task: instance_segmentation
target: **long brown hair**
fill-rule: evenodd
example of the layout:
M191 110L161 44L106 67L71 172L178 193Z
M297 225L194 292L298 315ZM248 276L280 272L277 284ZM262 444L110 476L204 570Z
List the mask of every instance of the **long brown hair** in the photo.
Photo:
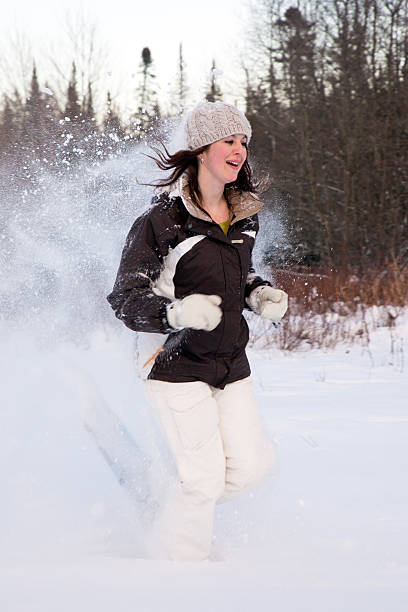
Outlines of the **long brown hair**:
M144 154L155 162L158 167L162 170L173 170L167 178L159 179L154 183L147 183L143 184L157 187L164 187L170 185L177 180L185 172L187 173L191 199L201 208L199 193L200 194L198 179L198 155L207 149L211 145L206 145L193 150L185 149L179 150L173 154L170 154L162 140L158 139L165 152L163 152L157 147L150 145L157 157L148 154ZM228 190L239 190L245 192L249 192L256 193L260 192L262 181L254 181L251 168L248 159L248 151L247 157L238 174L237 178L234 182L226 184L224 188L224 195L228 203Z

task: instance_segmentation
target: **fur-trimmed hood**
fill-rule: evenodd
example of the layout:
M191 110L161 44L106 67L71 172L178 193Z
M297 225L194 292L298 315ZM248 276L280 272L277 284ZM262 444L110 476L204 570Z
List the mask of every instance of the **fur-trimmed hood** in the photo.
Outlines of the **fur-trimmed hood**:
M264 205L255 193L249 192L245 192L232 188L227 188L227 196L231 206L232 216L231 225L243 219L258 213L262 209ZM195 204L191 197L188 182L188 176L185 171L178 180L168 186L156 188L156 193L168 193L169 197L180 197L189 213L195 217L207 221L211 220L211 217L202 209Z

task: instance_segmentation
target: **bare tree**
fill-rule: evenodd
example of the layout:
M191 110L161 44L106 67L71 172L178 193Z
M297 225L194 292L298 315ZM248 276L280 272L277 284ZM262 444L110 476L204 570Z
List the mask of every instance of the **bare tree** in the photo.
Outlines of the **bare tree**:
M76 68L76 79L81 106L88 94L88 84L92 84L93 103L96 108L102 108L106 94L105 87L106 69L109 54L107 42L102 40L95 21L86 16L83 10L75 12L70 11L65 14L65 41L59 41L58 50L54 47L48 53L48 62L54 75L52 79L53 89L58 99L63 101L71 75L71 67L74 61Z
M11 96L16 91L24 100L28 96L30 84L29 79L33 64L33 55L31 45L26 35L16 27L14 30L10 30L7 35L3 38L0 50L0 89L3 94Z

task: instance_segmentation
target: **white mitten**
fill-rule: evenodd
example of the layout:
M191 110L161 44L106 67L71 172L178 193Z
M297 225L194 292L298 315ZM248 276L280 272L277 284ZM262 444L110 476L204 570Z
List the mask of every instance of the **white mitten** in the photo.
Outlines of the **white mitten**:
M217 327L221 320L222 316L222 311L220 307L222 300L218 295L193 294L179 300L176 300L167 306L167 318L170 326L176 329L191 328L199 330L211 331Z
M286 292L265 285L258 287L252 291L247 299L247 301L252 310L264 318L268 319L276 323L279 322L286 312L288 307L288 296Z

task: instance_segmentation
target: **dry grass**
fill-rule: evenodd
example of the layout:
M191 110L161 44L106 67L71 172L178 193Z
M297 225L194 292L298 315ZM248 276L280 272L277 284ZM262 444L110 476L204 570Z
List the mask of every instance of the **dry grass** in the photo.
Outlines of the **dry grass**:
M346 270L339 272L331 270L311 270L291 269L275 271L276 286L285 290L289 295L289 309L278 329L264 321L250 317L250 326L251 332L250 345L261 348L273 346L285 351L302 350L309 348L331 349L340 343L352 344L357 342L365 347L369 345L371 332L378 327L394 328L399 315L408 304L408 268L400 270L395 263L391 263L385 270L367 270L359 275L353 270Z
M339 271L331 269L293 269L275 270L274 275L277 286L285 290L296 303L298 313L312 312L320 314L330 311L337 312L343 307L343 314L349 314L357 311L361 305L368 306L388 306L403 307L408 304L408 266L402 268L394 261L382 269L369 269L359 272L350 268Z

